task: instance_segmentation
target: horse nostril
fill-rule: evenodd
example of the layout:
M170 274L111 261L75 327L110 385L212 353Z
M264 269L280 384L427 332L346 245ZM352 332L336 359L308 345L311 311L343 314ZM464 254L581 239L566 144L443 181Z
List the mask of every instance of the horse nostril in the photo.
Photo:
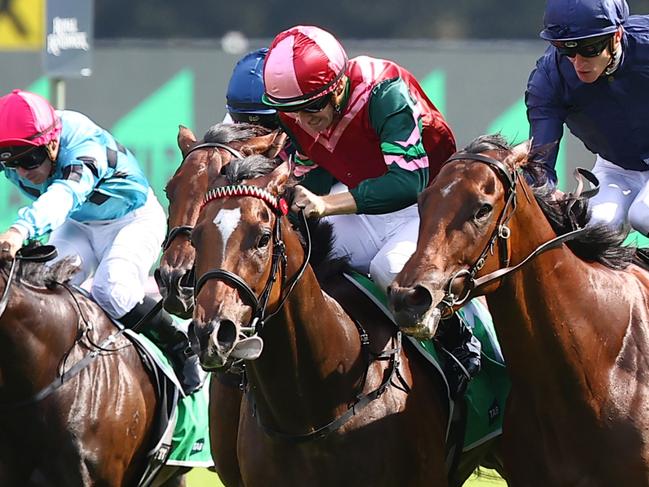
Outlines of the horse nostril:
M433 304L433 299L431 294L429 290L423 286L418 285L409 291L409 293L405 296L405 300L408 305L415 308L428 310Z
M216 326L217 330L216 335L216 342L218 347L222 350L230 350L234 345L237 338L237 329L235 324L230 320L221 320Z
M414 287L408 287L390 286L388 289L389 298L395 312L403 312L401 311L422 313L428 310L433 305L433 299L431 293L424 286L418 285Z

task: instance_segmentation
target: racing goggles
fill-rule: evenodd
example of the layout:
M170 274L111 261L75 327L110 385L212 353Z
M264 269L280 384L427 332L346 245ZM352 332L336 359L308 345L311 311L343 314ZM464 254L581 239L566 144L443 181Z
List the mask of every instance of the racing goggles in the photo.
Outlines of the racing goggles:
M49 155L45 146L41 146L31 147L26 149L25 146L18 146L14 147L0 147L0 163L3 167L12 169L21 168L25 170L32 170L39 167L48 159Z
M578 54L583 57L588 58L598 57L607 47L613 35L606 35L580 40L558 41L552 41L551 43L558 51L561 55L573 58Z
M277 111L290 112L297 112L316 113L320 112L326 108L332 99L332 95L333 94L329 93L310 102L301 105L289 107L276 107Z

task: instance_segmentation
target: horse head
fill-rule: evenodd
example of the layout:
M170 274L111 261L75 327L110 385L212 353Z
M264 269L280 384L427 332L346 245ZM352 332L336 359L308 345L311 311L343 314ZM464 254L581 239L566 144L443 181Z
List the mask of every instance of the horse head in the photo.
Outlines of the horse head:
M290 175L289 163L284 163L276 167L275 161L261 156L254 156L233 162L225 171L225 175L212 179L211 189L207 193L191 238L195 251L195 271L196 275L195 304L192 326L194 337L193 345L204 368L211 369L225 365L229 358L240 359L255 359L261 353L262 341L255 333L263 320L267 308L271 310L279 298L286 271L286 255L281 233L281 220L289 208L281 197ZM296 238L293 244L300 245Z
M263 127L249 124L217 124L210 128L201 141L197 141L190 129L180 126L178 136L178 145L183 157L181 164L165 188L169 203L168 234L163 245L163 253L159 268L154 274L164 300L164 306L167 311L184 318L191 317L193 306L193 281L191 271L193 267L195 253L190 241L190 236L197 219L201 200L208 187L208 179L211 174L218 175L223 167L233 159L255 154L261 154L274 159L282 149L286 136L278 130L272 131Z
M431 337L436 333L440 321L476 294L475 278L506 266L509 259L507 244L510 229L506 226L516 207L515 191L518 179L517 168L527 160L529 146L526 142L512 149L501 136L486 136L477 139L468 147L450 158L428 188L421 193L418 202L420 221L418 244L416 250L388 289L390 305L399 326L407 332L416 336ZM489 290L488 286L480 290L481 294Z

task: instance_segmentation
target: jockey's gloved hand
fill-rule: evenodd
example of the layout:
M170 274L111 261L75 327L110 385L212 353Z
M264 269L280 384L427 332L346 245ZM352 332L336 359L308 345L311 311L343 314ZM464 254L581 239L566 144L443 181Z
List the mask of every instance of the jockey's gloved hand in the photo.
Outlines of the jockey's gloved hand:
M0 259L5 260L9 260L14 258L17 251L22 247L25 237L19 229L15 227L11 227L4 232L0 234Z

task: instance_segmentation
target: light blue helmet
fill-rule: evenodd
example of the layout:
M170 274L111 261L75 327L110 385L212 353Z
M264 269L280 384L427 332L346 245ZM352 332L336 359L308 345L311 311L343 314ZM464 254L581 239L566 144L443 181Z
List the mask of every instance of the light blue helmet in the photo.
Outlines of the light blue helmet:
M247 122L266 126L271 125L277 126L277 114L275 110L263 104L261 99L264 92L263 75L263 65L268 49L263 48L248 53L239 60L235 66L228 85L226 97L226 109L235 122Z
M629 15L629 8L626 0L547 0L544 18L544 29L540 34L541 38L550 41L565 41L576 40L605 35L614 33L619 27L625 23Z

